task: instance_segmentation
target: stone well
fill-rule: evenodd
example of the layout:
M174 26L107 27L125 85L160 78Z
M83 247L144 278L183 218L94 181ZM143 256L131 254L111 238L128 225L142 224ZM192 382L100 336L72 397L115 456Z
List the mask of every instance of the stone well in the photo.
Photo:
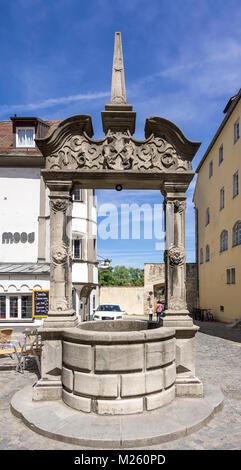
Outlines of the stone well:
M66 329L63 334L63 367L62 371L63 393L62 397L64 402L71 407L83 412L104 415L121 415L141 413L159 408L171 402L175 397L176 364L175 359L175 330L171 328L163 328L147 329L147 323L142 321L125 321L88 322L81 324L78 328Z

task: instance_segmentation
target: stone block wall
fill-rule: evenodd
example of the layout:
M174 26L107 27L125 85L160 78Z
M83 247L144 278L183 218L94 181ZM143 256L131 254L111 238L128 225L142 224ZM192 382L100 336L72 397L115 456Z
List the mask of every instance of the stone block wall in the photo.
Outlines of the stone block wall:
M132 327L135 322L131 322L131 327L130 331L114 332L85 332L75 333L71 338L71 332L66 333L63 342L63 370L62 374L63 392L63 401L68 405L80 411L90 413L115 415L140 413L158 408L172 401L175 397L176 364L175 359L175 330L168 328L159 328L152 330L146 330L146 323L140 322L142 330L136 332ZM118 328L118 322L114 322L113 328Z
M196 263L186 263L186 284L187 306L189 311L192 312L194 307L195 309L197 306L197 267Z

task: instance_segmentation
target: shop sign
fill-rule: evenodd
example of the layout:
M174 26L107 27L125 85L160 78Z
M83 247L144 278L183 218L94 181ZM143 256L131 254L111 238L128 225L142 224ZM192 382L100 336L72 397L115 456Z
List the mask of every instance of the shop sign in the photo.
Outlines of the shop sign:
M32 303L33 313L33 317L36 318L44 318L48 316L48 314L50 303L50 290L33 290L32 293L33 299Z
M11 244L16 243L14 244L21 243L34 243L35 237L35 233L33 232L27 234L26 232L18 233L20 232L13 232L15 233L9 232L4 232L2 235L2 244Z

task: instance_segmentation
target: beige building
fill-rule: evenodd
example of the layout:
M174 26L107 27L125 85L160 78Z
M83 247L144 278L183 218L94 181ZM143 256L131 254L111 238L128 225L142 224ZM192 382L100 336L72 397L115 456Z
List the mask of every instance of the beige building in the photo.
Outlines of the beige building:
M241 202L239 184L241 160L240 119L241 111L241 88L237 94L231 98L224 109L225 117L197 168L198 175L194 195L194 200L196 211L196 252L198 268L199 308L210 308L214 318L224 322L231 322L241 316L241 213Z

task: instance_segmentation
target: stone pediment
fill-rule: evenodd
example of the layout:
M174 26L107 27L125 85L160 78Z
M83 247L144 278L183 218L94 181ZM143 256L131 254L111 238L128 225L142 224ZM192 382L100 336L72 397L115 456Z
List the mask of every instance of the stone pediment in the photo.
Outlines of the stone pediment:
M60 171L72 170L84 172L123 172L146 173L181 172L192 171L191 161L201 143L189 142L183 134L174 124L162 118L151 118L147 119L145 128L147 139L143 141L135 140L128 129L109 129L105 137L100 140L92 140L92 125L90 116L72 116L62 122L46 138L35 140L46 159L45 169L50 171L62 170Z

